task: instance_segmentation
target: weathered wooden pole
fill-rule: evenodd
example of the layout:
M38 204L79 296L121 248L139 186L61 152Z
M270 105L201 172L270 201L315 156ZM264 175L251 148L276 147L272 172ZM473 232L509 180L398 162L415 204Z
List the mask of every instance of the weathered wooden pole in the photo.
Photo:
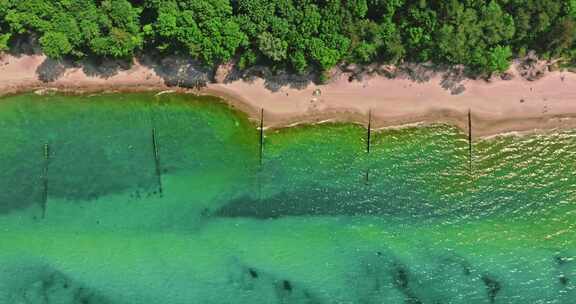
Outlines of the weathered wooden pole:
M366 152L368 156L370 154L371 142L371 125L372 115L371 108L368 113L368 122L366 140ZM369 176L370 168L366 168L365 179L365 183L368 184L369 180Z
M159 193L161 196L163 192L162 181L162 174L160 160L159 148L156 130L155 128L152 128L152 143L153 153L155 164L155 173L157 178L158 188Z
M42 176L42 183L43 185L41 203L41 218L44 219L46 215L47 204L48 200L48 185L49 187L48 178L48 174L50 158L50 147L48 143L45 143L44 146L43 156L44 160Z
M371 144L371 123L372 117L371 110L369 110L368 117L367 137L366 150L367 154L371 153L370 152Z
M473 157L472 144L472 126L471 111L469 108L468 115L468 138L469 166L469 170L470 176L472 173L472 161Z
M264 143L264 109L262 108L261 110L259 132L259 167L257 175L258 193L258 200L261 201L262 199L262 177L263 165Z
M260 118L259 137L259 162L261 168L263 163L264 143L264 110L262 107L261 112Z

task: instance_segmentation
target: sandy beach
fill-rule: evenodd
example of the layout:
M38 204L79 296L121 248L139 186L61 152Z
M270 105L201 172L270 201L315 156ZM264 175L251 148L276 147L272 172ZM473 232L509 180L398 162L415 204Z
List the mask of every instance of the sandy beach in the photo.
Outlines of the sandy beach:
M472 112L473 136L477 137L512 132L528 132L557 129L576 128L576 73L562 72L549 72L541 79L531 82L515 76L513 80L487 82L483 80L465 80L461 83L467 88L462 94L454 95L440 85L441 77L437 76L422 84L408 79L391 79L375 76L362 81L349 81L345 74L325 85L308 85L305 89L282 88L275 93L266 88L264 79L260 79L250 82L240 80L229 83L213 83L200 90L175 89L166 85L163 79L150 68L137 63L127 70L121 70L116 74L107 78L86 75L81 68L69 68L54 82L41 82L36 71L46 57L37 55L16 57L5 55L0 61L0 91L2 95L33 90L52 89L76 92L125 91L156 91L167 90L220 96L235 107L250 114L252 118L259 119L260 109L264 109L266 127L278 128L301 123L325 121L348 121L366 124L368 120L368 112L372 111L372 127L377 128L419 123L450 123L467 130L468 110Z

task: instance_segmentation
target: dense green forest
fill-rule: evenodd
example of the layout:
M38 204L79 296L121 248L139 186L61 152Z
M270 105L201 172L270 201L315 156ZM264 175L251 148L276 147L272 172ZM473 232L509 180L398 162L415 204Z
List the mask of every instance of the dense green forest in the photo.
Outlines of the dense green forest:
M301 73L312 70L325 71L341 62L364 64L368 63L431 62L439 64L464 64L476 73L489 73L506 70L512 57L522 57L528 50L535 50L541 58L557 58L568 64L576 62L576 0L130 0L0 0L0 49L7 52L24 39L35 41L46 55L54 59L94 57L130 58L145 53L157 56L178 55L189 56L211 66L237 58L240 69L259 64Z

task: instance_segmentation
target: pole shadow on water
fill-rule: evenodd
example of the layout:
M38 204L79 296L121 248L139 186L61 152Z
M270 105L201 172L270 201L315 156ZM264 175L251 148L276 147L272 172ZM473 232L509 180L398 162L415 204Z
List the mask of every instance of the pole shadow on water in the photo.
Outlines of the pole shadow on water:
M157 132L155 121L154 112L160 101L159 96L156 96L156 102L150 103L148 108L148 112L151 129L151 142L153 158L154 162L154 166L156 181L158 188L158 193L161 198L163 194L162 171L160 152L160 147L159 132Z
M43 160L44 158L42 173L42 195L40 205L41 203L41 218L44 219L46 215L47 204L48 200L48 174L50 158L50 147L48 143L45 143L43 150Z

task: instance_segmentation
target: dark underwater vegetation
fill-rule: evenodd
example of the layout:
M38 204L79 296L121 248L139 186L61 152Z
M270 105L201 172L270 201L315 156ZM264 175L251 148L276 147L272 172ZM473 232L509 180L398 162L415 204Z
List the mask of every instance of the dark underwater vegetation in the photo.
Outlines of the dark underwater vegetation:
M0 102L0 303L52 304L85 303L288 303L411 303L576 303L576 131L564 130L522 136L506 135L474 140L471 171L467 135L453 126L439 125L380 130L372 133L371 152L366 154L366 128L351 124L326 124L265 131L262 165L259 159L259 135L256 123L212 98L172 94L107 94L80 96L22 94L3 98Z

